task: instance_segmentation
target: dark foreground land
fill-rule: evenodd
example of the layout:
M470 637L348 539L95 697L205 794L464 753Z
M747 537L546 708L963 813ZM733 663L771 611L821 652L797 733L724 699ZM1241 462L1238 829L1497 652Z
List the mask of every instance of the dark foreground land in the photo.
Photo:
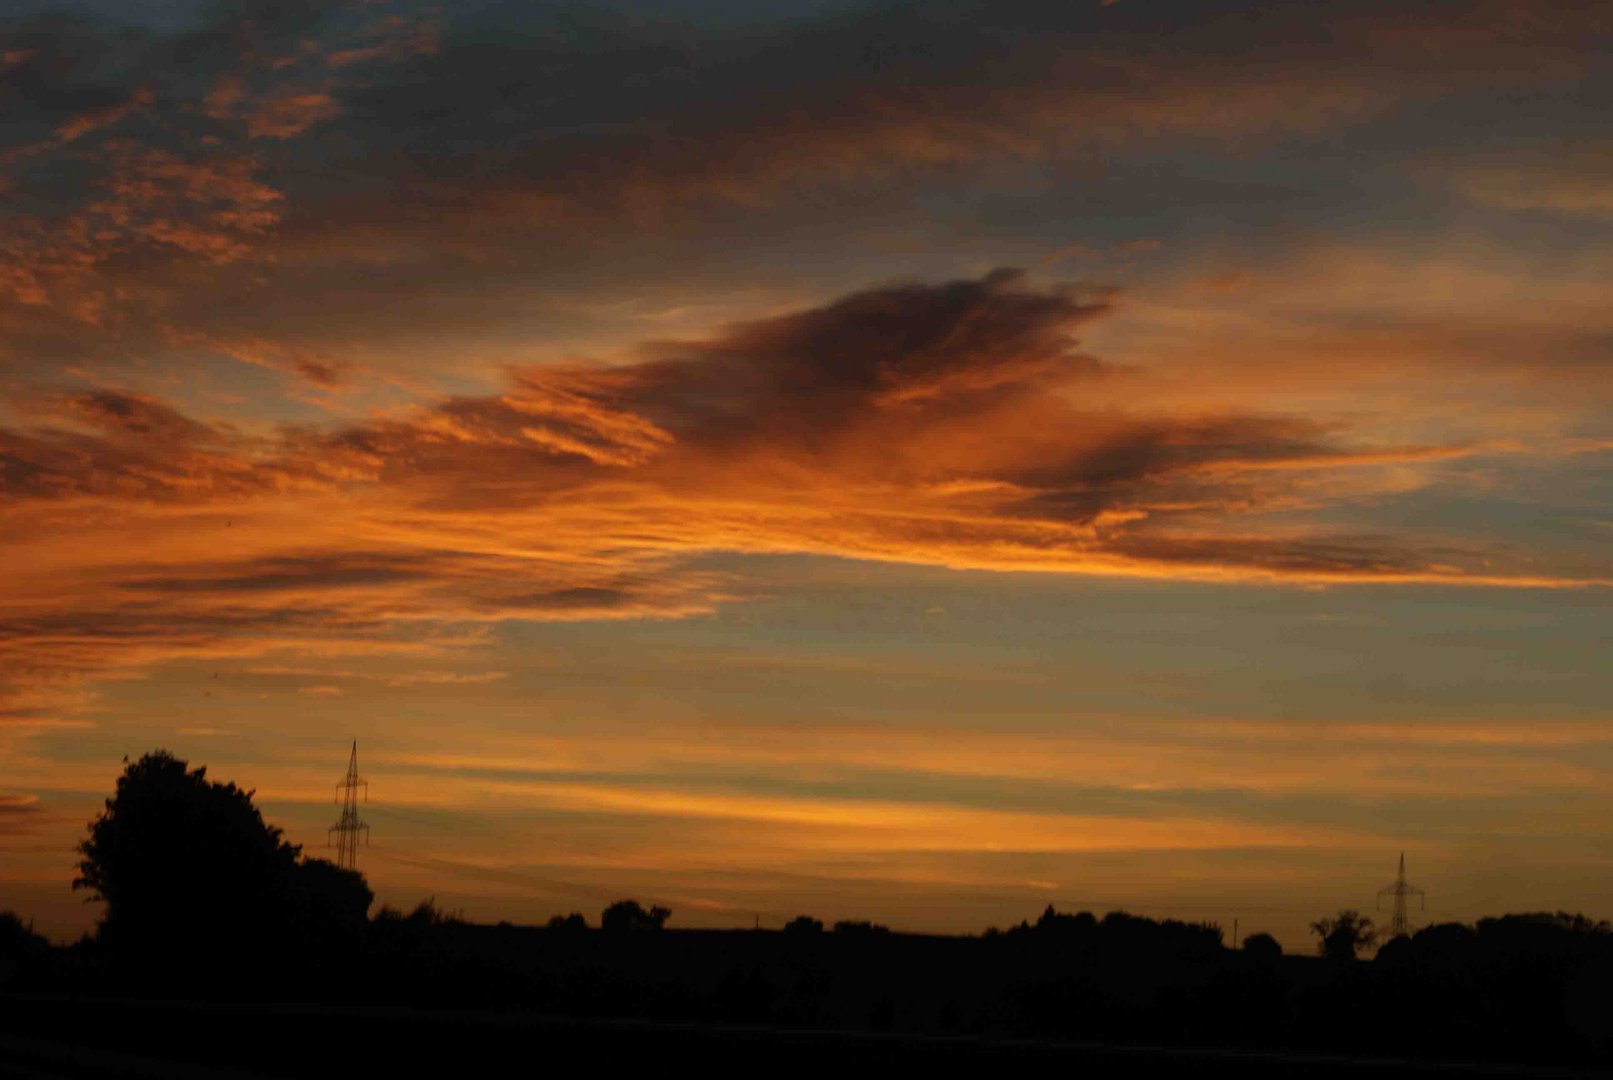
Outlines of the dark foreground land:
M1613 1074L1590 1068L1555 1068L1199 1048L1116 1045L999 1037L820 1031L730 1024L653 1022L478 1011L253 1004L214 1004L116 999L75 999L53 995L0 995L0 1077L270 1078L362 1074L476 1076L552 1071L613 1074L622 1069L789 1075L854 1070L858 1075L887 1070L934 1070L943 1075L1015 1076L1048 1070L1088 1077L1167 1075L1318 1078L1364 1076L1602 1077Z
M252 794L158 750L127 765L80 850L80 886L106 906L95 933L68 947L53 946L14 913L0 911L0 1076L186 1076L461 1075L693 1070L797 1075L852 1070L963 1072L1058 1069L1096 1077L1127 1075L1606 1075L1613 1066L1613 923L1558 911L1431 926L1384 942L1369 962L1357 958L1378 936L1355 910L1315 922L1321 956L1286 956L1270 936L1255 933L1230 949L1217 925L1046 909L1036 921L975 936L904 935L867 922L796 918L780 931L669 930L670 910L625 899L606 907L595 926L577 912L541 927L463 923L423 903L411 914L381 907L359 872L305 856L252 806Z
M832 931L601 930L575 922L543 928L460 923L423 908L410 917L386 913L316 951L250 949L244 937L217 949L110 947L93 940L38 952L14 973L0 1000L0 1076L317 1076L337 1073L483 1075L510 1061L520 1070L710 1069L790 1074L855 1069L986 1071L1061 1069L1095 1077L1145 1075L1335 1076L1376 1075L1613 1076L1613 937L1603 926L1561 916L1511 916L1470 927L1435 927L1388 944L1370 961L1226 949L1213 928L1112 914L1101 919L1053 912L1005 933L971 937L908 935L855 925Z

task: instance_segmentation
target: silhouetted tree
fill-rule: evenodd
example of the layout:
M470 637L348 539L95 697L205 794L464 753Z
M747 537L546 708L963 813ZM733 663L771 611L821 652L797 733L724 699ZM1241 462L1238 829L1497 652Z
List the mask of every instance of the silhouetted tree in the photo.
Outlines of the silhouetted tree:
M1321 955L1337 961L1346 961L1355 959L1358 950L1370 946L1376 939L1377 935L1371 918L1360 915L1356 910L1342 910L1334 917L1320 919L1312 923L1310 929L1319 937L1318 950Z
M107 906L98 931L101 942L122 951L154 952L179 947L216 955L249 952L277 960L289 959L291 942L303 946L329 944L333 937L359 934L373 896L361 876L319 859L299 862L300 848L284 841L281 830L266 823L252 801L254 792L207 779L205 767L190 769L186 762L161 749L126 764L115 791L79 846L81 860L74 888L89 890Z
M294 894L299 907L298 915L301 925L312 932L321 932L323 936L333 935L354 936L365 926L374 895L362 874L354 870L344 869L325 859L305 858L293 870Z
M603 911L601 919L601 929L606 931L657 930L663 929L671 914L670 909L660 906L653 906L646 911L636 900L622 900L612 904Z
M1267 933L1261 932L1246 936L1242 943L1242 951L1252 959L1261 962L1273 962L1282 956L1282 948L1275 938Z
M1580 913L1558 912L1527 912L1480 919L1475 926L1480 934L1521 934L1566 941L1563 935L1613 935L1613 925L1606 920L1597 920Z
M575 931L588 930L588 925L585 918L581 913L574 912L564 916L557 914L551 917L546 924L548 929L555 930Z
M206 768L188 769L186 763L165 751L155 751L126 766L114 792L78 849L83 857L74 887L90 890L107 905L101 928L103 940L124 945L136 940L169 946L185 942L212 947L238 936L238 927L249 926L261 931L279 928L290 905L290 882L300 848L285 842L279 829L266 824L252 801L253 792L206 780Z
M1088 934L1098 926L1098 919L1088 910L1077 913L1059 912L1049 903L1033 926L1027 927L1040 932L1065 935L1081 935Z
M796 917L784 925L783 930L790 933L821 933L824 928L823 921L804 914Z

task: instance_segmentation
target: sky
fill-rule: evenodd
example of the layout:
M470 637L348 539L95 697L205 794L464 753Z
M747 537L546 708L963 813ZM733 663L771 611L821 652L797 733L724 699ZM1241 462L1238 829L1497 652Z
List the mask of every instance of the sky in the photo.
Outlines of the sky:
M0 901L62 939L90 928L98 910L71 889L77 843L127 758L161 747L247 789L290 839L322 856L351 742L370 786L362 867L382 902L526 923L632 896L671 907L680 926L778 925L799 913L970 933L1058 906L1212 920L1306 949L1308 921L1347 906L1372 912L1402 850L1433 921L1553 908L1613 913L1613 303L1612 10L1603 2L1081 2L253 2L10 0L0 18Z

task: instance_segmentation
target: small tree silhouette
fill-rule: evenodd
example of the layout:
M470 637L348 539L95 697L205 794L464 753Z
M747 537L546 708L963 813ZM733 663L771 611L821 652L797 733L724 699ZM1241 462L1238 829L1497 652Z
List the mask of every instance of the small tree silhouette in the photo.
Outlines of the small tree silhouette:
M1372 918L1361 916L1356 910L1342 910L1334 917L1318 919L1309 928L1319 937L1318 950L1322 956L1341 962L1355 959L1359 949L1369 947L1377 937Z
M601 929L608 931L647 930L661 930L671 915L670 909L660 906L653 906L646 911L635 899L617 901L605 909L601 918Z
M822 933L824 926L823 921L804 914L796 917L784 925L783 930L790 933L804 933L809 934Z

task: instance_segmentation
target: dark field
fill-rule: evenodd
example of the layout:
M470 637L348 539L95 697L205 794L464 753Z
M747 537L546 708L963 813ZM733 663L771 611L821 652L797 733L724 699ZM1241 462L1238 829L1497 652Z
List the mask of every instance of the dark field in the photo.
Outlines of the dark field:
M629 931L477 925L420 916L377 920L347 946L317 955L238 955L235 964L177 951L113 955L89 942L34 958L0 1003L0 1076L308 1076L358 1068L368 1074L482 1075L499 1063L576 1063L580 1070L685 1067L777 1073L827 1069L1073 1070L1094 1077L1155 1073L1209 1075L1610 1075L1607 937L1540 916L1487 921L1479 929L1438 927L1384 947L1372 962L1230 951L1207 929L1114 915L1101 919L1054 914L1006 933L980 937L937 937L880 931Z
M0 1077L303 1077L352 1070L368 1075L482 1075L536 1071L545 1065L577 1074L620 1069L710 1069L791 1075L824 1069L941 1069L1013 1076L1024 1070L1069 1070L1085 1076L1206 1075L1341 1077L1362 1075L1605 1076L1605 1071L1446 1063L980 1037L834 1032L717 1024L661 1023L472 1011L243 1004L230 1005L12 995L0 998Z

